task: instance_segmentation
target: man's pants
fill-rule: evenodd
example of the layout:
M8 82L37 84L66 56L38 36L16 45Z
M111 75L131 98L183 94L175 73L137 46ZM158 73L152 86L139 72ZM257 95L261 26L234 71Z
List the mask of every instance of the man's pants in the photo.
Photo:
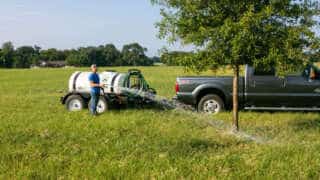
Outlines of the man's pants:
M97 113L96 111L99 98L99 94L91 92L90 95L91 93L91 101L90 110L93 115L96 115Z

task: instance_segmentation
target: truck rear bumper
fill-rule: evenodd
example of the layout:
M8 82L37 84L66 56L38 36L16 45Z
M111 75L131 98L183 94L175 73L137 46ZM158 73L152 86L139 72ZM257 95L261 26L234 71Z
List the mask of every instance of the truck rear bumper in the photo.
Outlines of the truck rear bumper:
M171 99L174 100L178 100L177 95L176 95Z
M173 100L176 100L183 103L190 105L194 105L196 104L196 100L192 94L193 93L183 93L179 92L176 94L177 95L173 97Z

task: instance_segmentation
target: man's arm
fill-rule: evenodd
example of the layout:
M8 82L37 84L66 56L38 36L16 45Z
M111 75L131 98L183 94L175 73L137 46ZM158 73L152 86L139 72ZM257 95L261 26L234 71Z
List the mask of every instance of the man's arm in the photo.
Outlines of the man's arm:
M95 83L92 81L90 81L90 86L93 87L103 87L103 84L99 84Z

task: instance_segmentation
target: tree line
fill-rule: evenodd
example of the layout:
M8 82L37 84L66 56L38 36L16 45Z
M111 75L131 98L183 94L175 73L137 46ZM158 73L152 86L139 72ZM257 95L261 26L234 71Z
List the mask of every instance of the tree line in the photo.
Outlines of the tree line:
M0 67L5 68L28 68L31 66L36 66L43 62L64 61L66 65L75 66L88 66L92 64L96 64L99 66L150 66L154 64L154 62L158 62L160 61L158 57L153 57L151 58L146 55L147 49L139 44L135 43L128 44L123 46L122 50L118 50L113 44L109 44L97 46L81 47L77 49L65 50L60 50L53 48L42 50L38 45L32 46L23 46L16 48L14 46L11 42L4 42L0 49Z

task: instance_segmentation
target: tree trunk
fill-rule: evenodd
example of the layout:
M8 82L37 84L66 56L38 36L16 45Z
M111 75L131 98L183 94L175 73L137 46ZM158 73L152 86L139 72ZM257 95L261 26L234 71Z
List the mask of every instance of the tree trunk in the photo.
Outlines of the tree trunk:
M238 112L238 104L239 106L238 97L238 92L239 76L239 65L236 65L233 70L234 70L233 85L233 130L235 131L239 131L239 125L238 121L239 117Z

